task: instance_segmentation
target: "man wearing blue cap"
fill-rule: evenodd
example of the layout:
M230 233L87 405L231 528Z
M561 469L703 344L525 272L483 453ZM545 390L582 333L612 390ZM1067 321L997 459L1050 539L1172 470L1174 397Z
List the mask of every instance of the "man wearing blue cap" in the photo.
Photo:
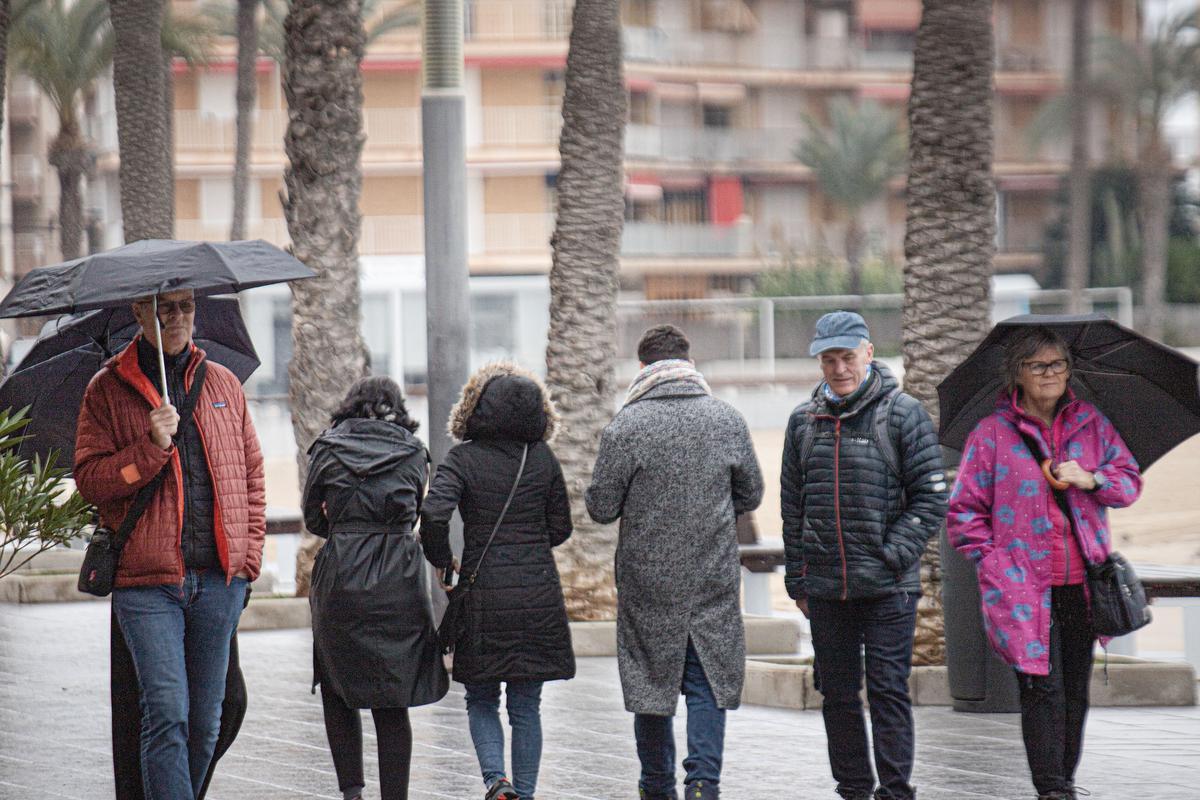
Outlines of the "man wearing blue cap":
M820 317L809 353L819 359L824 378L811 397L791 414L785 439L781 483L787 590L811 624L817 688L821 691L830 762L839 795L848 800L911 800L914 739L908 682L920 584L920 556L945 517L947 489L936 432L930 418L918 401L900 391L897 379L885 365L875 359L866 321L855 312L837 311ZM864 662L874 750L874 772L860 697Z

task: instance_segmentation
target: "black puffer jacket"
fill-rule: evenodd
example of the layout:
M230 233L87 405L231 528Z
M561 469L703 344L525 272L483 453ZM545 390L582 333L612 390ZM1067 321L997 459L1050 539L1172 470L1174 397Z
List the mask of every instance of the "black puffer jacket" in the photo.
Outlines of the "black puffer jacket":
M314 681L335 692L351 708L411 707L437 701L448 691L448 680L438 651L422 550L413 531L427 474L427 455L423 444L407 430L387 420L347 419L322 434L312 445L303 502L306 528L327 539L314 565L310 598L314 644Z
M875 442L874 413L898 382L887 367L876 361L867 380L855 393L835 404L826 395L824 382L815 389L812 399L795 410L789 421L785 438L781 482L781 495L786 564L785 584L792 598L811 596L832 599L875 597L902 591L920 591L919 560L927 541L938 531L946 513L947 488L938 441L931 419L917 400L901 393L893 400L888 426L901 467L901 475L895 475ZM815 426L806 458L803 452L807 426Z
M562 591L552 549L572 534L570 508L561 469L546 440L552 436L556 418L544 390L533 377L508 364L486 366L471 378L451 416L451 434L467 441L454 447L438 468L422 511L421 535L427 558L436 566L445 567L451 560L447 525L456 506L464 522L463 580L474 570L516 478L523 448L529 445L524 474L473 587L466 630L471 633L455 645L453 679L465 683L505 681L526 682L573 678L576 670Z

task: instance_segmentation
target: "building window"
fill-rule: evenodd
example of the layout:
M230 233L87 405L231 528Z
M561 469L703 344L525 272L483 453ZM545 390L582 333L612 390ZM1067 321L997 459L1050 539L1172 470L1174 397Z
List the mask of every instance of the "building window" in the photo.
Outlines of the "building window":
M511 357L515 350L516 297L511 294L472 294L471 299L471 320L472 348L473 354L483 361Z
M729 107L715 105L705 104L702 111L704 127L715 128L727 128L732 127L731 123L732 119L732 111Z
M655 26L655 15L654 0L622 0L621 7L621 17L623 25L627 26L648 28Z
M630 124L644 125L649 125L653 124L652 105L650 95L645 92L631 92L629 96L629 120Z

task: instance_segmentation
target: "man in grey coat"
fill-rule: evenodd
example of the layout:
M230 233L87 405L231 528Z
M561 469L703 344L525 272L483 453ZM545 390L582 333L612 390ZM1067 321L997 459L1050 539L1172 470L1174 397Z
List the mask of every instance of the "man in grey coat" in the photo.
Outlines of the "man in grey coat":
M711 396L706 382L690 360L688 339L675 326L663 325L648 329L637 346L641 367L622 408L603 432L586 504L591 517L602 524L621 519L615 567L618 596L618 659L626 709L635 714L635 733L641 766L640 796L646 800L676 799L675 752L672 721L680 692L688 698L688 753L685 762L685 800L718 798L726 712L739 706L744 676L745 642L739 599L740 567L735 528L735 515L755 509L762 499L763 483L747 425L741 415L728 404Z

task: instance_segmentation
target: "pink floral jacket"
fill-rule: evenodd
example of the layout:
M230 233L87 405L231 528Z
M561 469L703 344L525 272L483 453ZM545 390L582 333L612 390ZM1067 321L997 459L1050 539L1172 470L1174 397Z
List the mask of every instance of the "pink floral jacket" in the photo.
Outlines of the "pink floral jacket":
M1067 489L1073 529L1087 563L1103 562L1112 548L1106 508L1127 507L1139 497L1142 485L1138 465L1110 421L1092 404L1071 396L1059 411L1051 428L1023 411L1013 397L1001 396L995 412L980 422L969 436L947 513L949 542L976 563L985 625L992 645L1001 658L1022 672L1035 675L1049 674L1049 656L1052 547L1056 544L1048 509L1055 501L1039 466L1044 457L1056 463L1074 459L1084 470L1102 472L1107 481L1094 491ZM1039 443L1043 452L1033 459L1017 428Z

